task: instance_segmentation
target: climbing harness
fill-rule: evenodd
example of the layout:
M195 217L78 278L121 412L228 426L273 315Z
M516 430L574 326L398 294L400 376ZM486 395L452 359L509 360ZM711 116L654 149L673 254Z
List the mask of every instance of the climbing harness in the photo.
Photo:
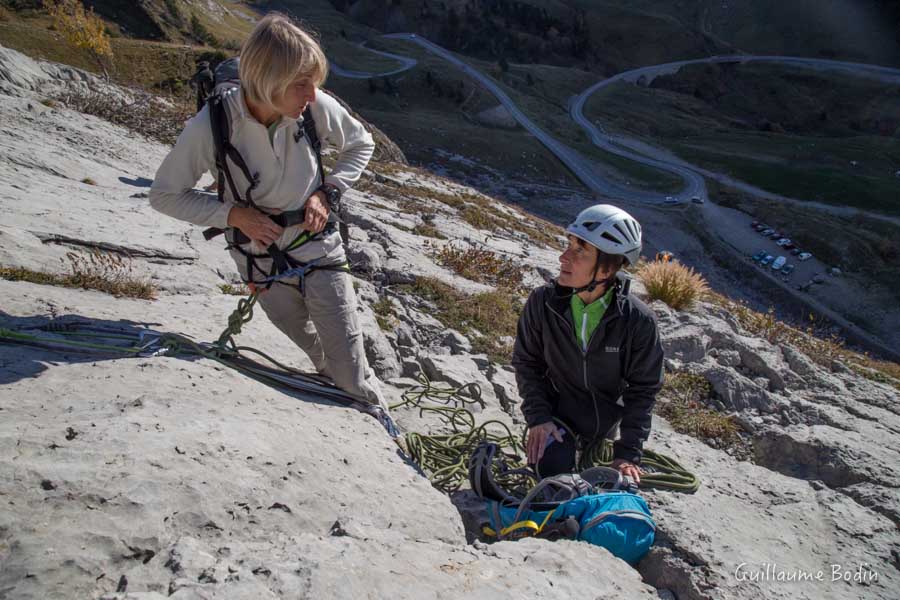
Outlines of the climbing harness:
M283 228L301 225L305 220L305 209L270 214L253 200L253 193L260 183L259 173L253 173L239 152L230 142L230 127L224 101L229 93L238 93L236 87L221 89L210 96L207 102L215 151L215 163L217 171L217 192L219 201L224 202L225 185L230 189L233 201L240 206L253 208L265 214L276 224ZM310 242L324 237L335 231L338 224L334 221L329 221L323 231L314 234L304 230L283 250L274 243L268 246L265 254L254 254L241 247L250 242L250 238L237 228L208 228L202 233L207 241L226 233L227 249L234 249L246 258L246 283L266 288L288 276L278 276L287 271L302 268L304 264L291 257L289 253ZM315 154L319 187L328 199L337 194L335 202L339 203L340 191L325 182L321 152L322 148L310 108L306 106L294 137L295 144L305 139ZM249 184L244 193L240 193L229 167L229 160L239 169ZM315 270L332 270L349 271L349 263L343 263L339 265L317 266L302 271L304 276ZM257 259L272 259L272 267L267 271L259 267ZM262 273L263 279L256 279L256 271ZM300 287L303 292L303 279L300 278Z

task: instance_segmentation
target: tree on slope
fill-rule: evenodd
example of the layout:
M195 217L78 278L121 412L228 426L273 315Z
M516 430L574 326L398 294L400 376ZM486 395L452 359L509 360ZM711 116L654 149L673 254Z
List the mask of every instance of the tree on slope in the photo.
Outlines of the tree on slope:
M68 43L77 48L86 50L98 64L107 80L109 79L108 68L112 61L113 55L108 34L102 19L95 14L92 8L86 11L80 0L44 0L44 5L53 20L55 28L62 34Z

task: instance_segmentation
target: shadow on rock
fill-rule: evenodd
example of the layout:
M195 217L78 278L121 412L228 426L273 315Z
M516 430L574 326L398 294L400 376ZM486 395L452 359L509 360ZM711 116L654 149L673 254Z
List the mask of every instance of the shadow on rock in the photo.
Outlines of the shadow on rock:
M148 188L152 186L153 180L143 177L138 177L132 178L121 176L117 178L121 182L132 186Z

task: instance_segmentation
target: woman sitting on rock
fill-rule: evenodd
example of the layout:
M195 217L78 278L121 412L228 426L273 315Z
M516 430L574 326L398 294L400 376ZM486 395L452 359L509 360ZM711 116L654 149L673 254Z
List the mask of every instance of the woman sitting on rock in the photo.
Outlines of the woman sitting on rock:
M618 271L624 264L635 265L641 252L641 231L639 223L626 212L611 205L597 205L584 210L567 228L568 246L560 257L561 269L556 283L533 290L519 321L512 362L528 428L527 460L542 478L576 470L576 451L584 451L613 434L618 423L621 437L615 441L613 466L639 484L642 447L650 433L652 408L663 381L663 355L654 314L643 302L629 294L629 280Z
M341 194L357 181L375 151L372 136L337 100L319 90L327 75L327 61L317 41L286 17L273 12L260 21L242 48L240 59L240 83L216 96L191 120L158 170L150 192L150 205L166 215L195 224L225 230L228 246L244 281L260 293L259 302L273 323L307 353L318 372L330 377L341 389L388 411L376 378L367 363L350 274L336 221ZM228 154L226 178L217 168L212 122L219 113L227 116L228 141L239 156ZM323 178L306 119L314 121L313 135L339 152L329 175ZM193 188L205 171L220 173L219 197Z

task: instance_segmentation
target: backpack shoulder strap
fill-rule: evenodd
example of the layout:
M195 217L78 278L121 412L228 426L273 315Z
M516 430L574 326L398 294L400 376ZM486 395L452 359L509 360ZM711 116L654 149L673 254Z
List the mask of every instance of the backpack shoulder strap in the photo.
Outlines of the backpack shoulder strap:
M315 126L315 122L312 116L311 110L308 105L302 114L303 120L302 124L295 137L295 141L299 142L300 137L305 137L313 150L316 157L320 184L325 184L323 166L321 154L321 141L318 136Z
M227 182L236 203L254 205L251 193L258 183L258 177L252 174L243 158L230 142L230 126L227 111L225 107L223 93L214 93L208 100L211 127L215 150L215 160L217 171L218 195L219 201L224 201L224 184ZM234 181L229 168L227 158L231 160L240 170L250 184L245 197L240 194Z

